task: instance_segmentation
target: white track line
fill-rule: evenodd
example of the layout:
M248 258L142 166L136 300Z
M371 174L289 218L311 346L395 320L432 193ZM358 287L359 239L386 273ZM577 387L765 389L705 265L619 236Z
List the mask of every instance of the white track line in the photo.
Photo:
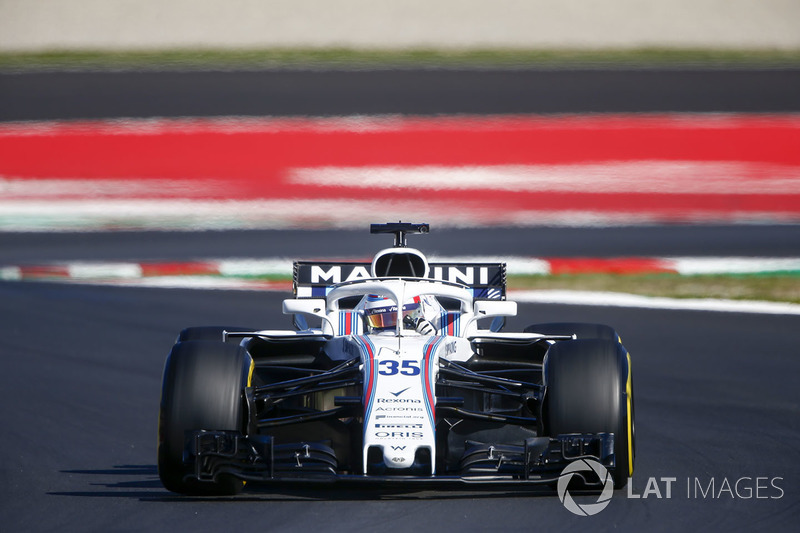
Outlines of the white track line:
M675 310L769 314L792 315L800 315L800 304L777 302L735 300L721 299L681 299L661 297L653 297L622 293L579 291L541 290L543 291L509 291L508 298L514 301L528 303L618 307Z
M491 190L536 192L589 193L698 194L738 195L755 193L779 195L800 193L800 166L730 161L675 161L641 160L637 161L605 161L600 163L458 166L383 166L298 168L290 170L289 181L299 185L331 186L392 189L473 190Z

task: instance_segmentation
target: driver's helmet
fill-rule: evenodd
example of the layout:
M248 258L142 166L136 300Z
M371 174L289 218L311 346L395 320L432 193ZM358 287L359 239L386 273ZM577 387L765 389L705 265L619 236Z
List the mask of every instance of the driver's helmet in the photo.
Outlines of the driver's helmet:
M364 307L364 313L367 330L371 333L391 330L394 331L397 324L397 306L393 300L377 295L367 295ZM402 313L404 324L408 321L414 324L423 313L421 306L419 297L415 297L412 301L403 305L403 309Z

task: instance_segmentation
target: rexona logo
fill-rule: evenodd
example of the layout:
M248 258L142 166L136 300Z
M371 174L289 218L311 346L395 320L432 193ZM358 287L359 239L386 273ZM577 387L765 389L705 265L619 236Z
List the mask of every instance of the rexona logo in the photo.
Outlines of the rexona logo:
M557 485L557 492L560 500L568 511L580 516L592 516L602 511L610 502L613 492L613 479L604 466L598 462L590 459L581 459L568 464L561 473ZM603 484L603 488L596 503L579 505L575 502L568 490L569 484L573 476L580 472L594 472Z

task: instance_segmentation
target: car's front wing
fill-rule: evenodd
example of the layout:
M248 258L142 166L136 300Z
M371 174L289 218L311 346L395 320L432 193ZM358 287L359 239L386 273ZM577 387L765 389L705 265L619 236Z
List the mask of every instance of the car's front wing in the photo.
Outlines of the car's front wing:
M237 432L223 431L200 431L187 434L185 460L194 465L192 477L200 481L212 481L221 475L230 475L248 481L374 482L439 483L502 483L545 484L554 482L568 463L581 459L593 459L608 468L615 467L614 446L614 435L610 433L559 435L555 438L545 437L528 438L520 445L469 443L460 462L459 471L440 475L411 475L400 470L397 475L370 475L340 471L334 450L322 443L304 442L285 444L275 444L271 436L245 436ZM587 486L600 485L602 481L587 476L584 481Z

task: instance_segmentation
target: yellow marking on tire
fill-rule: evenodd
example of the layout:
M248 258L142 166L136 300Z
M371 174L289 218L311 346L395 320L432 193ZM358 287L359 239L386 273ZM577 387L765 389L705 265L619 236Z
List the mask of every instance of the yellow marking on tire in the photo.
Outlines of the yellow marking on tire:
M255 365L254 359L251 358L251 361L248 373L247 382L246 386L251 388L252 384L252 378L254 373ZM246 486L247 482L246 480L242 480L242 487Z
M627 402L627 413L628 455L629 477L633 475L634 462L633 431L632 408L632 378L630 352L627 354L628 366L628 374L626 386Z

